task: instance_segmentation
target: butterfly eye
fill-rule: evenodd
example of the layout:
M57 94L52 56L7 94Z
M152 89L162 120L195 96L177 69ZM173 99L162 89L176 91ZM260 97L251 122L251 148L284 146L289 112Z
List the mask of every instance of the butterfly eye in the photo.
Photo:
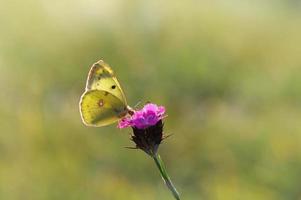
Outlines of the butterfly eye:
M112 89L115 89L116 87L116 85L111 86Z

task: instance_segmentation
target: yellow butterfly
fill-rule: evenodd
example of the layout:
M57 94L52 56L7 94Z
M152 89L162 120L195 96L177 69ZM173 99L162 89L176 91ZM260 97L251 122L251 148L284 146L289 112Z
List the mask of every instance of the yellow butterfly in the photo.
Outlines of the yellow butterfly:
M84 124L88 126L103 126L111 124L117 121L127 115L132 110L127 104L125 96L121 87L110 66L103 61L101 60L91 66L86 83L86 87L85 91L81 97L79 105L80 109L81 117Z

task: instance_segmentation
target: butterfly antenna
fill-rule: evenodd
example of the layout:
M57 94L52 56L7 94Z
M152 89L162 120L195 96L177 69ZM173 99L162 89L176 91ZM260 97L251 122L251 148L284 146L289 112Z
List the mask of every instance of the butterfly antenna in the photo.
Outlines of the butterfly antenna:
M139 101L135 104L134 108L136 109L141 103L141 101Z

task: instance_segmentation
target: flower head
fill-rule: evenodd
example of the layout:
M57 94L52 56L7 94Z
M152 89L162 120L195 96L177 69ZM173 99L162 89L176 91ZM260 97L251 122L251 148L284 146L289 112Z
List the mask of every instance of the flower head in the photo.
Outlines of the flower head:
M136 148L140 149L152 156L155 155L161 142L163 138L163 124L162 119L166 109L162 106L158 106L155 104L149 103L144 106L141 110L136 111L130 116L123 119L119 121L118 127L121 128L132 127L133 133L131 136L132 141L136 144Z

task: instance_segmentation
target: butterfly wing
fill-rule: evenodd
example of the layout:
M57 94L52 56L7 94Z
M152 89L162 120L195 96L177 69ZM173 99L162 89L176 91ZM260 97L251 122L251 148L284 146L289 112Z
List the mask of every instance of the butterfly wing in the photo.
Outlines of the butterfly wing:
M126 99L122 89L113 71L109 65L104 62L104 61L100 60L91 67L88 77L86 85L86 91L91 90L100 90L108 92L116 97L126 105L127 105Z
M111 124L117 121L121 118L126 115L128 111L125 104L118 98L112 94L106 91L100 90L88 90L82 95L80 103L80 110L82 119L84 123L89 126L103 126Z

